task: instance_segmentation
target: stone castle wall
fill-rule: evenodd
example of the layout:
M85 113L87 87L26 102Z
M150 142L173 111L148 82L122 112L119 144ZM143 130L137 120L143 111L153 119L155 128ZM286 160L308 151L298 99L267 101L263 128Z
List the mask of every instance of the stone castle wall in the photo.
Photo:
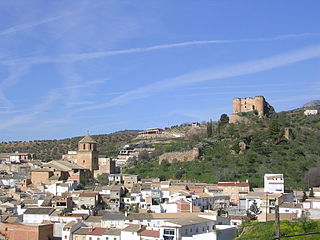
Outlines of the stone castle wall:
M200 153L199 148L195 148L192 150L180 152L171 152L165 153L160 156L159 157L159 163L160 165L163 160L167 160L170 163L177 161L179 162L194 161L195 159L199 157Z
M261 116L265 115L265 108L266 102L263 96L256 96L258 97L250 98L251 97L245 98L234 98L233 101L233 113L246 112L257 111L259 116Z

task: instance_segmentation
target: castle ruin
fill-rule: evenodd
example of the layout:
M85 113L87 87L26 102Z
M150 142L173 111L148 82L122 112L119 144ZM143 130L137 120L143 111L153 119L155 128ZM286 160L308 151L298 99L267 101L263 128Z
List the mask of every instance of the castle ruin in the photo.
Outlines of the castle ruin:
M246 122L245 118L238 115L238 113L252 112L256 112L259 117L267 116L273 112L274 112L274 110L272 106L267 102L263 96L255 96L257 97L238 98L234 98L233 101L233 114L230 115L229 123L242 122Z

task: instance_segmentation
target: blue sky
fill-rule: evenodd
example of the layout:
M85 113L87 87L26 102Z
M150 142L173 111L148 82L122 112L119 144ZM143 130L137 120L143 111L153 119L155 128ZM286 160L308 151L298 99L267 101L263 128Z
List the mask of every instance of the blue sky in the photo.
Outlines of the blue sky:
M4 0L0 2L0 141L44 139L55 139L83 135L89 130L91 134L108 133L124 129L143 129L151 127L161 127L188 122L218 119L221 113L232 113L232 98L261 95L278 111L296 108L311 100L319 99L320 80L320 1L271 0L259 1L172 0L150 1L115 0L91 1L26 1Z

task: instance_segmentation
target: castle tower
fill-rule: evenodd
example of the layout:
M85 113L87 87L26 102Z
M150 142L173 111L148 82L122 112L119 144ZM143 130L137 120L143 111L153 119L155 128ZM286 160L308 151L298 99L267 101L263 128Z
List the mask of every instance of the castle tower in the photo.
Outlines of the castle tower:
M264 116L265 114L265 102L266 102L264 97L262 96L256 96L254 99L254 109L258 111L259 116Z
M93 177L94 171L99 169L98 160L97 142L90 136L85 136L84 138L80 140L78 144L77 161L77 165L81 166L90 170Z
M241 99L239 98L234 98L233 101L233 113L236 113L241 112Z

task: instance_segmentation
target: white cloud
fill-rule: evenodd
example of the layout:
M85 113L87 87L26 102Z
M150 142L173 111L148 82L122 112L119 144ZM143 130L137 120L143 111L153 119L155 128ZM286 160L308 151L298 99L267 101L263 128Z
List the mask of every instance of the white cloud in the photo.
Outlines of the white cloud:
M299 34L293 34L281 35L273 37L265 38L249 38L234 40L207 40L189 41L176 43L162 44L148 47L138 48L134 48L118 50L104 51L86 53L74 54L68 54L60 56L54 57L35 57L15 59L2 60L1 62L4 64L13 64L26 63L33 64L56 63L73 62L77 61L88 60L107 57L112 56L128 54L148 52L166 49L184 47L197 45L220 44L224 44L242 42L248 42L271 41L287 39L292 39L306 37L316 36L320 36L320 33L301 33Z
M246 62L218 68L214 67L185 74L179 76L154 83L132 90L118 96L103 104L83 108L79 111L83 111L115 106L129 103L135 100L148 97L165 90L183 86L190 85L195 83L209 81L223 79L245 75L264 71L280 67L318 57L320 57L320 45L314 45L308 47L290 52L288 52L261 59Z
M53 17L41 20L28 23L24 24L16 25L12 27L2 30L0 30L0 36L3 36L11 34L17 32L29 29L40 25L55 21L59 20L63 17L61 16L56 16L58 17Z

